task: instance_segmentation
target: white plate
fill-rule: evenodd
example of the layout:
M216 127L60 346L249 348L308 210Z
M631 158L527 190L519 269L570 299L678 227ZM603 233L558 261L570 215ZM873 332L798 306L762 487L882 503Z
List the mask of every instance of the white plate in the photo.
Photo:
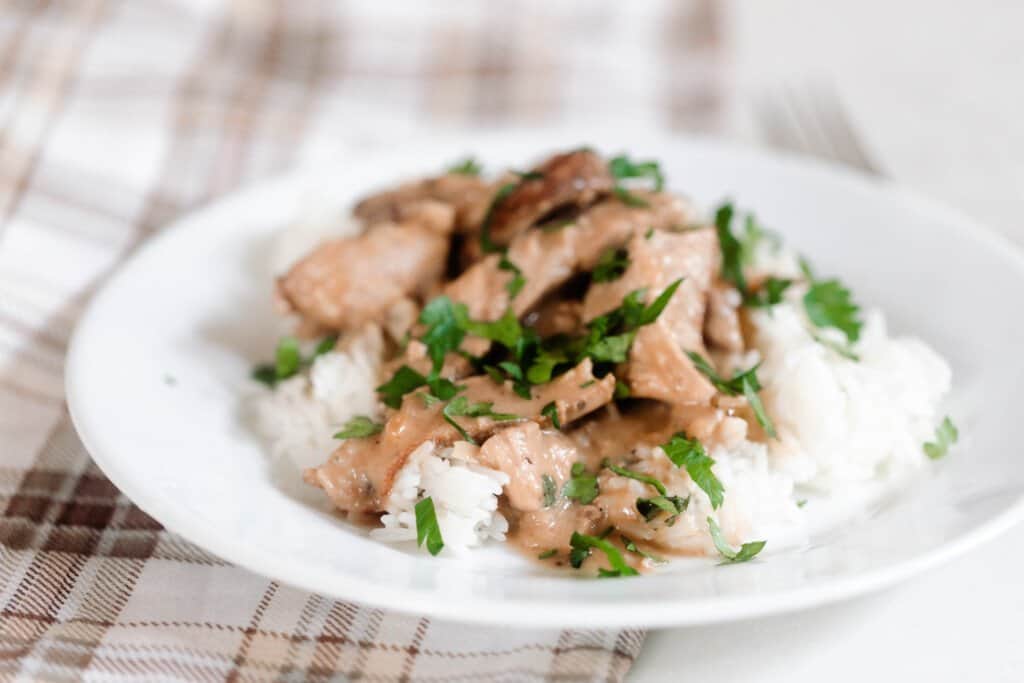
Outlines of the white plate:
M1023 515L1024 473L1015 429L1024 417L1016 392L1024 381L1024 321L1017 298L1024 289L1024 260L1009 244L965 218L877 182L834 168L703 141L619 135L583 138L578 133L532 132L472 135L403 145L401 151L349 159L338 169L291 175L244 191L200 211L152 239L97 295L76 330L67 365L67 394L74 422L94 459L117 486L166 527L229 561L300 587L377 606L469 621L536 626L663 626L718 621L807 607L881 588L947 560L998 534ZM966 437L953 455L899 496L866 511L861 520L813 537L809 547L766 554L753 564L723 567L704 560L679 562L664 574L626 580L584 580L542 573L504 549L486 549L467 559L436 558L376 543L329 511L318 491L307 489L291 469L273 466L239 416L240 395L251 389L247 376L254 361L268 358L276 341L266 264L272 236L297 215L310 196L328 188L339 202L411 174L430 173L470 150L491 167L520 166L548 151L585 143L662 160L671 185L709 206L728 195L780 231L824 273L841 275L862 302L883 305L894 331L919 334L947 357L954 368L954 396L949 407Z

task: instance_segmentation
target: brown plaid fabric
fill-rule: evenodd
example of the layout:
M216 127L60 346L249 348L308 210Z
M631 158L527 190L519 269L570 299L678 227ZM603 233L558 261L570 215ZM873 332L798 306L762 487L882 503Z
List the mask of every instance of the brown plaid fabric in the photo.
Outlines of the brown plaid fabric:
M714 0L613 3L584 1L479 3L278 2L236 1L221 5L197 0L15 2L0 14L0 509L0 680L415 680L420 681L621 680L642 645L643 632L491 630L398 615L298 591L227 564L168 532L116 490L90 460L70 424L63 400L62 365L68 338L88 296L135 247L171 219L250 180L295 164L333 159L438 126L615 121L636 127L714 128L719 110L718 17Z

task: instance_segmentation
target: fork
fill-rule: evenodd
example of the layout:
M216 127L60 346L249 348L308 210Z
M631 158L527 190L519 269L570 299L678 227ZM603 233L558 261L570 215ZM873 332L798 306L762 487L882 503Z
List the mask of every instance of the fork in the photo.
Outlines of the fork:
M813 85L806 88L783 87L774 92L767 93L755 100L755 111L758 124L770 144L787 150L819 157L847 165L876 176L884 176L882 169L866 150L834 89L825 85Z

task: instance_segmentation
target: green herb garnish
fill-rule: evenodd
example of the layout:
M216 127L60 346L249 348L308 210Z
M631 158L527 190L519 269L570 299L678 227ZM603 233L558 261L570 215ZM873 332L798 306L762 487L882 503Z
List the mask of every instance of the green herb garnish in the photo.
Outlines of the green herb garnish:
M951 445L957 442L960 433L948 415L942 421L936 430L935 441L924 443L923 448L924 452L930 459L935 460L939 459L946 455Z
M541 409L541 414L549 419L552 425L556 429L561 430L561 424L557 406L555 401L551 401Z
M366 416L354 416L343 426L342 430L334 434L334 439L363 438L375 435L382 431L384 425L376 422Z
M652 161L635 162L625 155L621 155L609 160L609 171L615 180L638 179L648 179L653 181L653 191L661 191L664 186L664 178L658 162Z
M602 466L621 476L636 480L649 485L656 489L660 495L666 495L667 491L663 483L655 477L623 467L617 466L606 459L602 462Z
M678 432L666 443L661 446L667 457L678 467L685 467L688 474L695 484L707 494L714 510L720 507L724 498L724 488L720 481L712 471L712 466L716 463L707 453L702 443L695 439L690 439L682 432Z
M465 335L466 331L460 317L460 311L465 309L464 305L455 303L448 297L443 295L434 298L423 308L418 320L428 328L419 340L427 346L427 353L433 364L431 373L434 377L439 373L447 353L458 349Z
M553 548L545 551L541 553L537 556L537 559L544 560L552 557L557 554L557 550Z
M620 538L623 543L625 549L629 552L639 555L656 563L661 564L665 562L665 560L652 554L646 552L642 550L630 539L624 535L620 534Z
M589 504L596 498L599 492L596 474L592 474L585 471L584 463L577 462L572 465L571 472L571 478L563 485L562 494L565 498L573 499L584 505Z
M546 508L550 507L555 504L557 497L557 490L555 481L549 474L543 474L541 478L542 482L543 502L543 506Z
M764 282L760 288L754 292L747 293L744 298L744 302L747 306L765 308L773 306L783 301L784 292L792 285L793 281L789 279L781 279L773 277L769 277Z
M302 357L298 340L290 336L283 337L279 342L275 352L275 362L257 365L250 374L252 378L272 388L280 381L287 379L297 374L302 368L310 366L317 357L332 350L338 339L338 335L329 335L320 341L315 348L312 356L307 359Z
M636 508L646 521L650 521L663 511L670 515L666 520L666 525L671 526L675 523L676 517L687 509L689 502L689 497L659 495L651 498L636 498Z
M499 269L513 273L513 277L505 286L506 290L509 294L510 299L514 299L522 289L526 282L521 270L511 261L507 258L507 254L503 253L498 265Z
M748 561L757 555L766 545L766 541L759 541L744 543L738 551L731 548L731 546L726 542L718 525L710 515L707 519L711 536L716 548L724 559L723 564L739 563Z
M726 380L719 375L706 359L696 353L687 351L687 355L701 373L705 375L716 388L723 393L734 396L743 395L751 406L757 420L767 434L773 438L777 438L777 433L773 423L765 409L758 393L762 388L756 374L759 364L745 371L736 374L731 379Z
M625 249L608 248L600 257L598 262L592 272L592 281L598 283L614 281L622 276L628 268L630 264L628 253Z
M632 567L627 564L619 551L615 546L605 539L574 532L569 543L572 549L570 556L570 564L575 568L580 568L584 560L590 555L591 549L596 548L605 553L612 570L599 570L599 577L606 577L637 576L638 572Z
M493 221L494 214L501 203L518 187L519 183L505 183L498 189L493 198L481 223L480 232L480 242L482 253L493 253L501 251L500 247L494 243L491 237L491 225Z
M417 502L414 508L417 533L417 546L422 547L425 541L427 549L434 557L443 549L444 544L437 518L434 504L431 497L427 497Z
M722 260L721 272L723 278L732 284L744 295L748 291L747 284L743 270L742 251L742 246L730 229L734 212L732 203L725 203L716 210L714 222L719 243Z
M518 420L520 416L509 413L498 413L493 411L493 402L472 402L462 394L451 399L442 410L443 418L456 429L464 440L475 445L475 441L464 428L460 426L454 417L461 416L476 418L486 417L498 421Z
M812 338L827 349L849 360L856 362L860 362L860 357L852 349L849 345L845 345L828 339L820 335L811 333Z
M859 307L853 302L851 292L835 279L820 281L812 281L810 287L803 300L808 317L814 325L820 328L836 328L843 332L851 344L859 339L862 323L858 317Z
M479 176L482 171L482 166L474 157L468 157L463 160L447 168L447 173L471 176Z
M425 377L407 365L401 365L389 381L377 387L376 391L380 394L382 401L391 408L398 409L401 405L404 395L422 386L426 385L427 381Z

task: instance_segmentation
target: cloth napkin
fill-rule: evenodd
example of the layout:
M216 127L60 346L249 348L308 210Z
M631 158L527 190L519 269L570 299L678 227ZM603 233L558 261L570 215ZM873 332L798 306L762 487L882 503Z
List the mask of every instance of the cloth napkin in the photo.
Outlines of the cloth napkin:
M621 680L641 647L642 631L527 630L483 628L399 615L297 590L227 564L170 533L117 490L90 460L68 419L61 368L69 336L89 296L126 257L169 221L251 180L311 160L359 161L354 151L441 126L566 123L612 117L628 126L713 129L720 109L719 13L713 0L634 3L558 2L343 3L67 0L8 4L0 19L0 417L0 678L25 680L444 680Z

